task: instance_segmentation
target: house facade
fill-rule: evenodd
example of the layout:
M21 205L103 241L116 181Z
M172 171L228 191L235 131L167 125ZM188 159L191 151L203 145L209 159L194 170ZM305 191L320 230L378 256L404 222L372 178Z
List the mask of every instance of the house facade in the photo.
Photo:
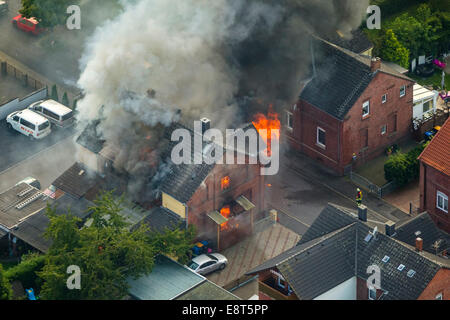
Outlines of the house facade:
M448 204L448 200L450 196L450 120L447 120L427 147L419 157L420 165L420 210L428 212L438 227L450 234L450 216Z
M286 111L285 133L291 146L295 149L315 159L340 174L344 173L349 167L361 164L383 153L386 148L400 141L409 135L411 127L414 81L383 64L379 58L373 59L367 56L358 55L322 40L313 41L313 54L324 56L323 61L315 62L313 76L305 84L298 101L293 107Z

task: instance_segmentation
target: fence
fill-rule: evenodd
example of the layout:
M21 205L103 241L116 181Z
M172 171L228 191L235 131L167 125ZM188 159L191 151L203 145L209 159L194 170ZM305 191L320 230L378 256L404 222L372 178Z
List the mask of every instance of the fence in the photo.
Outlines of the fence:
M396 190L397 186L394 182L390 182L382 186L381 187L373 183L369 180L366 178L359 175L352 171L351 173L350 171L350 179L357 185L367 190L371 193L375 194L377 197L382 198L395 190Z
M20 98L16 98L0 106L0 120L6 119L7 116L13 112L27 108L31 104L40 100L46 99L48 95L47 88L45 87L36 91L21 99Z

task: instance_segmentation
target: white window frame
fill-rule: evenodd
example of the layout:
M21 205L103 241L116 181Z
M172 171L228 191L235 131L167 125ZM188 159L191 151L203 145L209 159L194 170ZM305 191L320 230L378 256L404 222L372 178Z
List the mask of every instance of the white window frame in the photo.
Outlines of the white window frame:
M387 132L387 125L383 125L381 128L381 135L385 135Z
M382 104L385 104L387 101L387 95L388 97L387 93L383 95L382 98Z
M436 301L437 300L443 300L443 293L442 292L438 294L435 296Z
M404 97L406 94L406 85L403 85L400 89L400 97Z
M439 191L437 191L436 202L436 207L442 211L448 213L448 196L443 193ZM442 207L439 206L439 198L442 198ZM445 209L445 202L447 202L447 209Z
M291 131L293 130L294 119L293 118L293 113L289 111L286 111L286 128ZM289 121L290 117L292 121L292 128L289 124Z
M375 288L369 287L368 290L368 299L371 300L376 300L377 290ZM371 292L374 293L375 297L376 298L372 298L371 296Z
M316 135L316 144L321 147L324 148L326 148L326 130L322 129L324 128L318 127L317 126ZM325 135L325 144L321 143L319 140L319 131L322 131Z
M362 117L365 118L369 116L370 114L370 100L369 100L365 102L364 101L362 108ZM365 115L364 110L366 106L367 108L367 112Z

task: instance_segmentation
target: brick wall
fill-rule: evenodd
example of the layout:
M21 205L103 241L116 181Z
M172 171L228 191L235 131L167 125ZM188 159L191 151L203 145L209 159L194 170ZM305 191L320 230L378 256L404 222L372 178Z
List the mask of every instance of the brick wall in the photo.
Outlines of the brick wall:
M285 130L289 142L292 147L317 160L343 175L344 168L352 163L352 156L355 152L358 157L356 165L364 163L383 153L387 147L402 140L411 135L411 125L413 102L413 82L379 72L369 86L356 102L343 121L337 119L304 101L299 101L296 105L297 107L290 110L294 116L293 131ZM317 126L326 131L326 148L321 147L317 144ZM370 101L370 115L362 119L362 106L365 101ZM400 98L400 87L406 84L406 95ZM381 135L381 129L383 125L387 126L387 134ZM383 94L387 94L387 102L383 104L382 99ZM366 148L364 138L366 130L368 135Z
M356 287L357 293L357 300L368 300L369 295L369 291L368 289L366 280L359 278L357 278L357 289ZM377 299L379 299L383 292L382 290L377 289Z
M441 172L421 162L420 171L420 208L422 212L427 211L438 227L450 234L450 213L445 212L437 208L436 204L437 198L437 191L442 192L450 198L450 178Z
M442 300L450 300L450 270L446 269L440 269L437 273L433 279L428 285L418 299L419 300L434 300L438 294L442 294Z

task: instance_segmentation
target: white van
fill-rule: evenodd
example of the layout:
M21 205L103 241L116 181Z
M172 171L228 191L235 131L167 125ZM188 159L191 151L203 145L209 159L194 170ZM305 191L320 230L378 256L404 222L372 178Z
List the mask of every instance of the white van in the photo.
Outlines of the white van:
M30 110L26 109L25 110L13 112L6 119L8 128L13 129L33 139L41 139L45 137L51 133L51 125L49 120Z
M56 101L51 99L46 100L42 100L32 104L27 108L45 117L57 126L60 127L67 127L73 125L74 123L73 111L71 109Z

